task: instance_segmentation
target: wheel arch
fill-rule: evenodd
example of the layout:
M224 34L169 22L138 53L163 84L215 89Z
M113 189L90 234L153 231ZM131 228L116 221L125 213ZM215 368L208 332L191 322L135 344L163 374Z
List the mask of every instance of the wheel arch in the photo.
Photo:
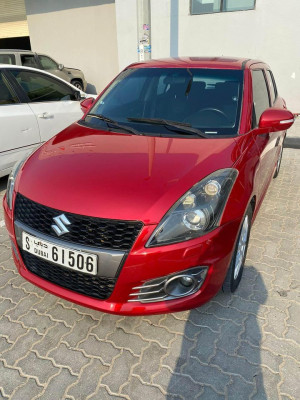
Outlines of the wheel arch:
M83 80L79 77L74 77L72 78L70 83L73 84L74 81L78 81L83 85L81 86L85 86L83 84Z
M256 205L256 195L253 195L251 199L250 203L252 210L252 219L255 213Z

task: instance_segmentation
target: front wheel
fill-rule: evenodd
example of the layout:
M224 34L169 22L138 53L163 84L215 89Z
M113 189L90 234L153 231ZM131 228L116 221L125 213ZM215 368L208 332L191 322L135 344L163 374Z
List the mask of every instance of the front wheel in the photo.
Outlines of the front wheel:
M83 85L81 81L79 80L72 80L71 83L73 85L80 90L83 91Z
M238 237L231 262L225 279L223 285L223 291L227 293L233 293L238 287L242 277L250 235L252 214L252 210L251 206L249 206L245 215L239 232Z

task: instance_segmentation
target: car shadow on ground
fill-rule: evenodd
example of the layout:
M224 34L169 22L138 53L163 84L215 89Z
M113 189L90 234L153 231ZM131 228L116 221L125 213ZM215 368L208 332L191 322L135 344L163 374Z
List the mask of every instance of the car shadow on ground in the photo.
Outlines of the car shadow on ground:
M166 399L171 400L178 397L191 400L199 397L205 399L220 399L243 400L251 398L263 400L267 398L264 387L260 346L262 338L262 328L264 321L260 308L267 298L267 292L261 276L254 267L249 265L245 267L244 277L238 290L232 295L226 295L221 292L211 301L203 306L189 312L185 325L183 337L178 335L166 357L163 362L161 372L156 378L156 383L160 384L169 380ZM186 318L184 313L172 314L177 319Z
M285 148L300 149L300 137L287 137L284 142L283 147Z
M89 83L87 83L87 86L85 92L88 94L97 94L97 92L96 88L93 84Z

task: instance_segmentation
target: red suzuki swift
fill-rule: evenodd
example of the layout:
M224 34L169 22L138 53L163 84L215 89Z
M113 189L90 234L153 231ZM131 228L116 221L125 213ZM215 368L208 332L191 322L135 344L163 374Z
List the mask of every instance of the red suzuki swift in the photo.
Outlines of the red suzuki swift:
M79 304L106 312L131 315L173 312L197 307L210 299L221 289L233 293L241 280L251 226L272 178L279 172L284 136L294 120L293 114L287 110L283 99L278 95L274 78L269 66L253 59L191 58L159 60L133 64L120 73L96 100L88 99L82 102L84 117L57 135L16 166L10 176L4 204L6 225L11 239L14 259L20 273L25 279L54 294Z

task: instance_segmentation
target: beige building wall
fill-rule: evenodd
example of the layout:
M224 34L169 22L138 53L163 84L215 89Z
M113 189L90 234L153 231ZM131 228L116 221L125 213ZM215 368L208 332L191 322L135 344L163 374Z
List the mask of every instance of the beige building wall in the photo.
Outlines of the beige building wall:
M79 68L84 72L88 85L87 91L98 93L114 78L118 71L118 59L115 4L114 0L91 0L87 1L77 0L38 0L25 0L27 16L31 45L33 51L45 53L52 57L58 62L63 64L67 67Z
M286 101L289 108L295 112L300 112L300 54L299 50L300 28L299 18L300 14L300 0L256 0L256 9L249 11L240 11L200 15L190 15L190 0L151 0L151 30L152 58L161 58L175 56L232 56L261 59L270 65L274 73L279 91ZM116 0L117 10L118 39L119 53L119 64L123 66L137 59L136 46L136 2L132 0ZM118 12L118 7L124 8L127 3L126 12Z
M136 0L116 0L116 13L117 27L118 49L118 55L119 69L121 70L130 64L138 60L137 45L137 15Z

